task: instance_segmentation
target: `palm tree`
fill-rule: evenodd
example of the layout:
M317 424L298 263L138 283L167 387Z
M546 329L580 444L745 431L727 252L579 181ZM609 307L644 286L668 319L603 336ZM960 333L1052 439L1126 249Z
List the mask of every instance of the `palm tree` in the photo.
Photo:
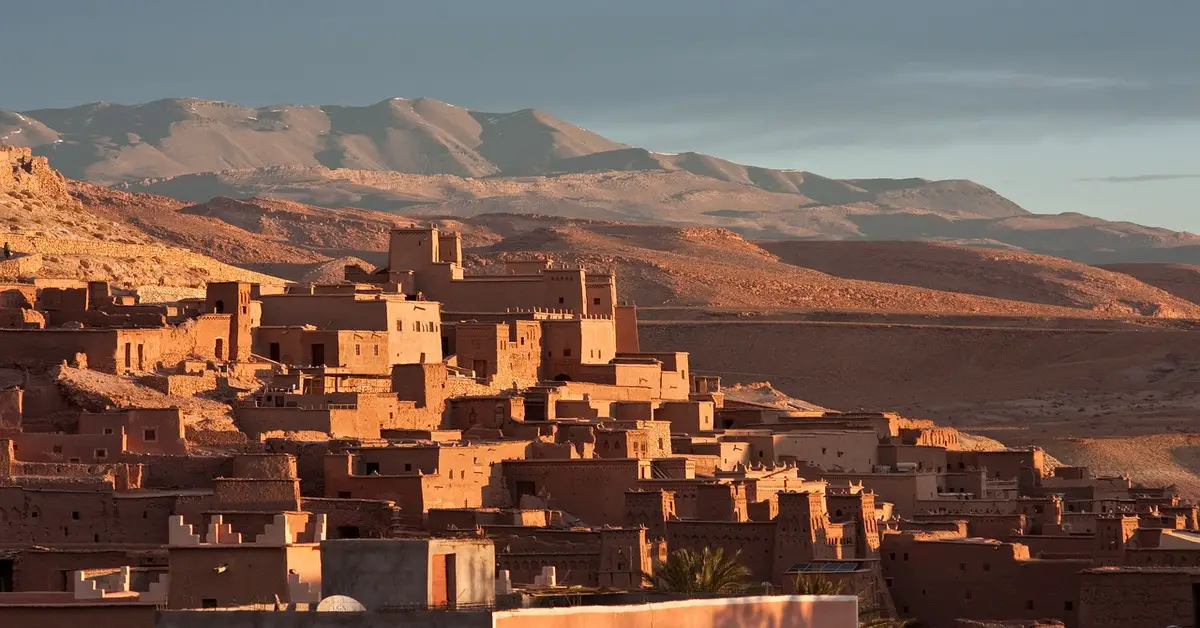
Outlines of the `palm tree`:
M736 552L731 556L726 556L722 548L710 548L706 547L701 550L681 549L670 553L665 561L657 564L653 574L643 574L643 578L657 590L667 592L687 594L722 593L738 593L745 589L744 581L749 575L749 570L738 562L741 552Z
M797 575L795 582L795 592L800 595L840 595L843 591L845 582L841 581L835 581L817 574L811 573L801 573Z
M845 588L845 582L832 580L824 576L813 573L802 573L797 575L795 582L795 592L800 595L841 595ZM882 608L869 604L869 600L860 595L859 628L908 628L914 625L912 620L891 618L886 615Z

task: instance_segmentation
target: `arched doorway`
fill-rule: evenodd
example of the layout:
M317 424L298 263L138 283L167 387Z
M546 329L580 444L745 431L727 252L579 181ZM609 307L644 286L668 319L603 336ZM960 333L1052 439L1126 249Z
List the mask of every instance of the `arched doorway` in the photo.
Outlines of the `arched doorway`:
M567 382L572 381L572 379L569 375L565 374L559 374L552 378L556 381Z

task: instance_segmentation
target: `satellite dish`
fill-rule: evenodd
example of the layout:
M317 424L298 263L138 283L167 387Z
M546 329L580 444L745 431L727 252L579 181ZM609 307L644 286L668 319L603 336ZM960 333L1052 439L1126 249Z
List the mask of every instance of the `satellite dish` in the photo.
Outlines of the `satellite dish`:
M348 596L340 595L334 595L322 599L317 605L316 610L326 612L364 612L366 609L360 602Z

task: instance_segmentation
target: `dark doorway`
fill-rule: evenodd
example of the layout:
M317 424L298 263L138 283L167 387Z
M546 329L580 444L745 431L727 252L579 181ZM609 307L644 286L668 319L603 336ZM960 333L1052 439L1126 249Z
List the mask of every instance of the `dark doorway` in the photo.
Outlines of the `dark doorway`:
M311 345L311 366L318 366L325 365L325 348L324 344L319 343Z
M14 585L14 560L9 559L5 560L0 560L0 592L12 592Z
M342 539L352 539L361 538L361 533L358 526L346 525L348 526L339 526L336 528L338 537Z
M217 338L215 341L215 346L214 353L216 360L223 360L225 351L224 346L224 338Z
M132 368L132 343L125 343L124 350L124 358L125 368L128 370Z
M214 304L214 312L219 314L224 312L224 305L222 300L216 300Z
M1192 626L1200 626L1200 583L1192 583L1193 609L1193 619Z
M545 402L541 400L533 401L526 399L525 406L525 421L546 421L546 409Z
M281 354L280 343L276 342L269 343L269 359L275 362L280 362Z
M145 371L144 362L144 345L140 343L137 347L137 363L139 371Z
M515 486L518 499L525 495L536 496L536 484L531 481L516 481Z
M565 374L559 374L554 377L554 381L568 382L573 380L569 375Z

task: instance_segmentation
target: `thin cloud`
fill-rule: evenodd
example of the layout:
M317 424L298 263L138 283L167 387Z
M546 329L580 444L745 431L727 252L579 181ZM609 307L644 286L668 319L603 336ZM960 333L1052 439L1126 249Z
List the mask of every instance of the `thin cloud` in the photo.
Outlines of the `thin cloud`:
M1176 174L1158 173L1153 174L1146 174L1123 176L1113 176L1077 179L1082 182L1121 183L1130 183L1153 182L1196 179L1200 179L1200 173L1180 173Z

